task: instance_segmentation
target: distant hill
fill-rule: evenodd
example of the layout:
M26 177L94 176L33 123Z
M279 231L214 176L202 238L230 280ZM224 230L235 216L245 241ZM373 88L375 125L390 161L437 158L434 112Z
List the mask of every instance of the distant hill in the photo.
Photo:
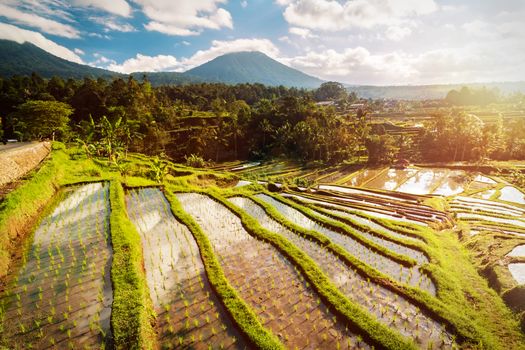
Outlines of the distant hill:
M118 76L121 74L68 61L53 55L42 49L28 42L21 44L13 41L5 40L0 40L0 76L6 77L10 77L14 75L31 75L34 71L45 78L49 78L53 76L60 76L64 78L68 78L81 79L87 76L96 78Z
M170 72L138 72L131 74L140 81L145 73L153 85L183 84L195 82L220 82L229 84L244 83L259 83L267 85L279 85L312 88L318 87L323 81L284 65L259 52L240 52L225 55L218 57L213 60L184 73ZM68 61L53 55L30 43L20 44L14 41L0 40L0 76L9 77L16 75L29 75L34 72L46 78L57 76L68 78L82 79L87 76L95 78L102 77L107 78L125 75Z
M460 90L464 85L473 88L480 88L484 86L489 89L497 88L503 94L509 94L517 92L525 93L525 82L502 82L480 83L448 84L433 85L407 86L356 86L346 85L347 91L355 91L359 97L365 98L380 99L378 98L391 99L419 100L432 99L440 99L445 98L448 92L453 89Z
M291 87L318 88L323 81L282 64L260 52L237 52L223 55L183 73L173 72L137 72L131 74L140 81L145 74L154 86L165 85L176 85L200 82L220 82L229 84L246 83L259 83L272 86L281 85ZM81 79L85 77L99 78L127 77L127 75L68 61L53 55L30 43L20 44L16 42L7 40L0 40L0 77L10 77L14 75L28 75L35 72L46 78L57 76L64 78ZM366 98L405 99L409 100L436 99L444 98L451 89L459 89L463 86L478 88L484 86L488 88L497 88L504 94L515 92L525 93L525 82L502 82L500 83L485 83L441 85L406 86L357 86L345 85L349 91L354 91L361 97Z
M273 86L280 85L292 87L318 88L323 82L323 81L280 63L264 54L260 52L237 52L223 55L188 71L185 73L195 77L207 81L222 82L231 84L242 83L260 83Z

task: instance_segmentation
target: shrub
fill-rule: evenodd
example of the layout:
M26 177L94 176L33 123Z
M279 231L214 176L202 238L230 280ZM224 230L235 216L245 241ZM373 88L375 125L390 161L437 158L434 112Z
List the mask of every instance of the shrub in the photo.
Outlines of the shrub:
M206 165L206 163L202 157L194 154L189 155L191 156L187 156L185 157L186 163L186 165L191 167L198 168L204 168Z

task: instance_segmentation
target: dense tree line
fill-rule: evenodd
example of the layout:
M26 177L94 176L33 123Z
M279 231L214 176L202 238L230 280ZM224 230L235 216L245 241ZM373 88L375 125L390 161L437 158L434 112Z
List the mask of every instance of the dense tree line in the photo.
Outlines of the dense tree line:
M354 102L358 97L348 93L341 84L330 82L313 91L281 87L270 87L259 84L245 84L231 85L208 83L153 88L145 76L140 83L132 77L108 81L103 79L65 80L55 77L46 81L34 73L31 77L14 76L10 79L0 79L0 114L4 138L16 138L22 140L52 138L79 143L89 155L96 154L115 159L130 150L152 155L166 154L179 162L192 156L215 161L230 159L258 159L277 156L293 157L305 161L320 161L331 163L353 160L358 156L367 156L370 163L390 163L399 158L408 158L412 160L443 161L525 158L525 121L485 123L475 116L459 112L434 116L421 134L390 133L380 124L371 124L365 111L350 115L341 112L340 106ZM334 101L334 107L319 106L316 101Z
M65 80L55 77L46 81L34 73L31 77L14 76L10 79L0 80L0 114L4 137L24 140L50 138L80 142L85 149L110 156L124 150L140 151L149 154L166 153L178 161L192 154L214 160L252 157L257 158L273 155L293 156L306 160L340 161L351 157L359 152L366 136L364 119L349 119L337 115L334 110L315 106L316 95L326 99L345 101L347 95L343 87L327 84L317 91L252 84L231 85L208 83L152 88L146 77L140 82L132 78L108 81L103 79ZM46 109L49 113L40 113Z
M492 123L484 122L476 116L462 112L457 112L447 115L435 115L432 122L426 127L424 135L420 138L419 148L423 159L435 161L476 161L490 159L502 160L517 159L525 159L525 121L522 117L504 122L501 117Z
M459 106L470 105L487 105L496 102L500 99L499 92L497 89L488 89L484 87L479 89L471 89L467 87L462 87L459 91L454 89L448 92L445 101L453 105Z

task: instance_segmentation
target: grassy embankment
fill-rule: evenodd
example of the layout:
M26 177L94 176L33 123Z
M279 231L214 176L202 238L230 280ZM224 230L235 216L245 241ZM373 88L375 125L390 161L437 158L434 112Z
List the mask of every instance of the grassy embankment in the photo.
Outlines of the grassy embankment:
M110 197L111 207L110 222L113 251L113 259L111 271L111 276L113 287L113 300L111 316L111 324L116 349L155 349L155 338L152 326L154 317L154 313L146 282L145 272L143 266L142 246L140 236L127 216L123 188L118 178L111 181L110 190Z

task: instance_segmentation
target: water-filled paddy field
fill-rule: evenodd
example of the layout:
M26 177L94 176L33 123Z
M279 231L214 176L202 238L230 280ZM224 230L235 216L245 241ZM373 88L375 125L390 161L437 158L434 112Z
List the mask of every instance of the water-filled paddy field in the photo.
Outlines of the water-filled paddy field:
M224 181L223 187L172 181L156 184L135 179L127 182L116 179L67 186L50 202L28 238L24 252L13 267L1 294L3 325L0 344L10 349L144 348L153 349L435 349L476 348L481 342L494 349L521 349L525 343L517 321L520 312L513 300L525 284L525 207L520 202L522 191L497 178L479 174L468 176L457 170L422 168L394 169L366 169L348 174L342 169L321 175L326 179L347 178L314 186L271 186L242 175L266 165L235 162L216 169L221 172L233 171L240 182ZM276 162L265 168L282 174L303 172L298 165ZM482 260L489 280L471 258ZM500 290L488 289L493 280L499 282Z
M108 221L109 215L108 184L95 183L68 190L64 194L64 198L49 214L44 217L36 229L31 243L25 252L17 272L13 276L2 298L2 303L5 309L4 330L11 348L74 348L80 344L88 348L104 348L111 337L110 320L112 297L110 273L112 251Z

